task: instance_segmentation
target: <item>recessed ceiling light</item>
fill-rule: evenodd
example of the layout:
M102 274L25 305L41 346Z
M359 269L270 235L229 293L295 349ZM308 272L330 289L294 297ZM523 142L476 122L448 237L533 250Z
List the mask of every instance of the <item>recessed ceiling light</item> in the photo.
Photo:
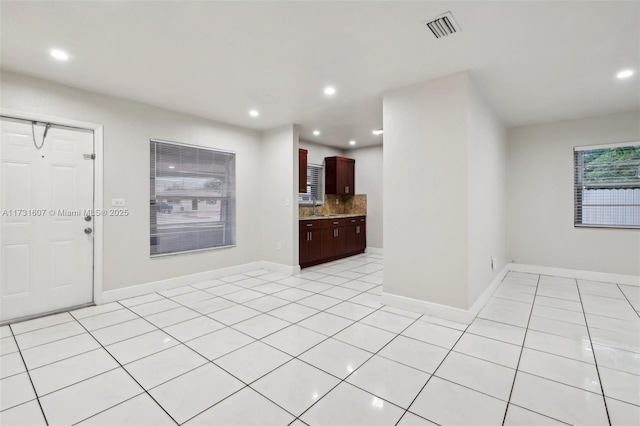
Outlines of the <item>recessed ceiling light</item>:
M253 109L249 111L249 115L252 117L258 117L260 114L258 110Z
M318 130L314 130L313 133L313 135L318 136L320 135L320 131Z
M332 86L326 86L324 90L324 94L330 96L334 95L336 93L336 89Z
M56 59L63 61L65 61L69 59L69 55L65 51L58 49L53 49L50 51L50 55Z
M354 140L350 140L349 143L351 145L356 145L356 141Z
M169 165L168 168L171 169L175 169L175 166L171 165Z
M623 79L631 77L634 73L634 71L632 70L626 69L628 70L623 70L617 73L616 77L619 79Z
M378 130L373 130L372 133L374 135L382 135L383 133L383 129L376 129Z

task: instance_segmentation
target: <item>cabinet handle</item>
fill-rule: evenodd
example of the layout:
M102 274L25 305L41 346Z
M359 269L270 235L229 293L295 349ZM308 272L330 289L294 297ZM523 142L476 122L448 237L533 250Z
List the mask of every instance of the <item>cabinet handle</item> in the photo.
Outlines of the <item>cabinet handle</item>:
M357 222L356 221L355 219L350 221L353 223Z
M347 193L348 195L349 191L349 186L346 186L345 189L345 193Z
M337 222L333 222L334 225L338 225L340 223L336 221Z
M309 232L310 237L310 241L312 241L312 234L313 236L312 232Z
M312 224L306 224L306 227L311 227L314 225Z
M358 226L356 226L356 233L359 234L360 232L360 227Z
M336 231L336 237L340 236L339 235L339 229L334 230Z

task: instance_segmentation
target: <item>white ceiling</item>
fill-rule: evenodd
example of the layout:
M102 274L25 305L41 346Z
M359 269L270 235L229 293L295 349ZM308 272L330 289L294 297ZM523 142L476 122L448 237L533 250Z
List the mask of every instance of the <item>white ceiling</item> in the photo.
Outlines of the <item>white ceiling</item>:
M2 1L1 6L1 68L88 90L119 96L248 128L265 129L289 123L300 124L302 139L347 148L349 138L359 141L357 147L381 143L381 136L373 136L370 130L382 127L382 94L387 90L470 69L476 82L507 127L638 109L640 105L640 75L621 82L614 74L625 67L640 71L640 2L514 2L216 2L208 1L139 2L53 1L34 2ZM437 41L423 22L450 9L463 31ZM72 58L66 63L55 62L47 52L55 47L67 50ZM329 83L339 92L329 99L321 91ZM247 116L250 108L261 110L258 119ZM323 133L318 138L311 133L318 128Z

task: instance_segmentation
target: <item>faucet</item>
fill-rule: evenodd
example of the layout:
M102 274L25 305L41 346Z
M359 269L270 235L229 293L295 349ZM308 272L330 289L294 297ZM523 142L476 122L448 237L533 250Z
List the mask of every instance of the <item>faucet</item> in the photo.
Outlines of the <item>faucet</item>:
M317 205L317 200L315 196L313 195L311 195L312 201L312 215L314 215L314 217L317 213L317 209L316 211Z

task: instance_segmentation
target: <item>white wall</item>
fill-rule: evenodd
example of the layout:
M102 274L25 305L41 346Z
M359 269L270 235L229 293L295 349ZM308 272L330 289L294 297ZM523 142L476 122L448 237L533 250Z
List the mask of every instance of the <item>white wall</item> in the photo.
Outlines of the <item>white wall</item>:
M1 107L5 108L54 116L104 125L104 206L111 206L111 198L124 198L131 215L127 217L107 217L104 221L104 291L261 260L260 236L261 232L261 186L257 183L261 181L261 140L258 132L190 116L123 99L96 94L4 71L0 75L2 89ZM237 247L150 259L149 252L149 138L164 139L232 151L236 152L237 194ZM290 162L288 157L278 163Z
M468 86L468 149L467 153L468 173L468 302L471 306L506 265L506 209L507 151L506 132L504 127L471 79ZM495 257L497 261L493 270L491 266L491 257Z
M573 147L578 146L640 140L640 115L637 111L613 115L543 124L509 129L508 136L508 258L518 263L629 275L640 275L640 230L577 228L573 227Z
M261 196L259 200L255 200L255 208L261 210L262 249L261 260L292 266L298 265L298 210L297 206L298 192L298 125L288 125L266 131L262 135L261 152L262 174L256 183L261 189Z
M423 83L386 92L383 96L384 145L383 178L384 205L383 209L385 293L466 309L468 305L467 288L467 206L467 73L461 73Z
M375 248L383 248L383 145L350 150L344 155L356 160L355 174L356 194L367 194L367 246Z
M345 151L331 146L322 145L308 141L304 140L299 140L299 148L308 149L308 158L307 156L308 163L312 163L318 165L324 165L324 157L342 156L346 156Z

